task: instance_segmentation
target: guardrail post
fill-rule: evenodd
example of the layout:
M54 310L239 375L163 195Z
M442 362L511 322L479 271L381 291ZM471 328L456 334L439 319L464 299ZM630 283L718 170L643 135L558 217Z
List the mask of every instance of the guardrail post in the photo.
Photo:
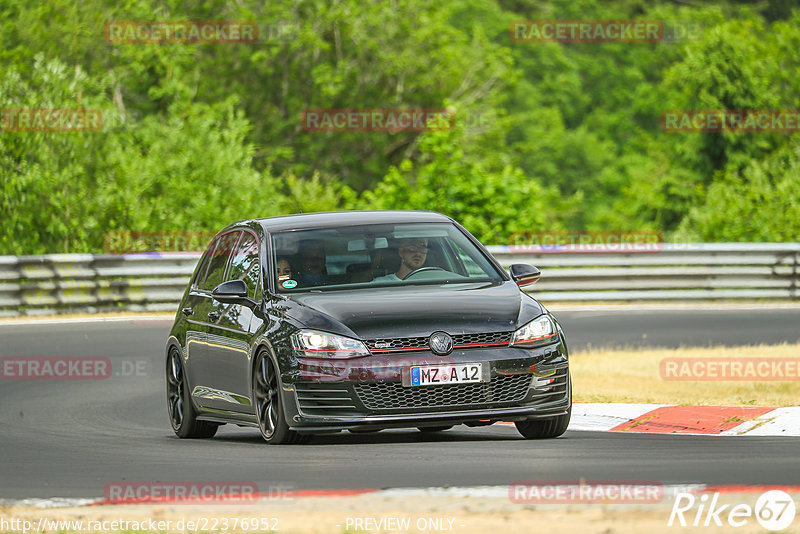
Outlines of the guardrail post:
M800 299L800 290L798 290L798 279L800 276L800 243L798 243L795 250L792 277L790 296L791 299L796 300Z

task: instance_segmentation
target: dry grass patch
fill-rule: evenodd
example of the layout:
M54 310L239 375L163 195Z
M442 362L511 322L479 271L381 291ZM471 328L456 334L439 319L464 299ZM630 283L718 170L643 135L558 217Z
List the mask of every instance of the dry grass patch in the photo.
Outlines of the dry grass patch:
M700 381L690 380L668 381L661 378L659 367L661 360L668 358L689 358L693 359L714 358L783 358L796 360L800 358L800 344L784 344L738 347L689 348L685 349L609 350L593 350L570 354L575 402L618 402L693 405L754 406L791 406L800 404L800 380L786 381Z

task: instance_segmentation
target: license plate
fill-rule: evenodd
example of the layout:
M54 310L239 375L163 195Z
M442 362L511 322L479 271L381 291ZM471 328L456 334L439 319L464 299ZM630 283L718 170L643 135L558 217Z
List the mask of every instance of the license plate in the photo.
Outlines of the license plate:
M454 384L473 383L484 382L483 375L482 363L472 363L468 364L426 366L412 367L410 385L413 386L420 386L438 384Z

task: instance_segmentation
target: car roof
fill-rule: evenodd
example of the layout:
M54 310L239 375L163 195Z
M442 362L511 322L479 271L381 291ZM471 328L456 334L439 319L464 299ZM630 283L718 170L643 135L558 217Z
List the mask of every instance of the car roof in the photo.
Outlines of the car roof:
M443 222L454 222L450 217L436 212L428 211L412 211L393 210L377 211L355 211L314 213L287 215L238 222L235 226L256 223L269 232L318 228L337 226L348 226L380 224Z

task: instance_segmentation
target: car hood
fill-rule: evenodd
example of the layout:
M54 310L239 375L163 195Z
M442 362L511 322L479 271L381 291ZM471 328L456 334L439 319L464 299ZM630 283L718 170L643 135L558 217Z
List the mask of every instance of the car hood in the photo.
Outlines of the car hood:
M522 293L513 282L501 283L426 285L324 292L309 292L290 296L286 314L306 327L335 332L364 339L427 336L437 329L453 334L511 331L521 324L543 313L542 307L533 299Z

